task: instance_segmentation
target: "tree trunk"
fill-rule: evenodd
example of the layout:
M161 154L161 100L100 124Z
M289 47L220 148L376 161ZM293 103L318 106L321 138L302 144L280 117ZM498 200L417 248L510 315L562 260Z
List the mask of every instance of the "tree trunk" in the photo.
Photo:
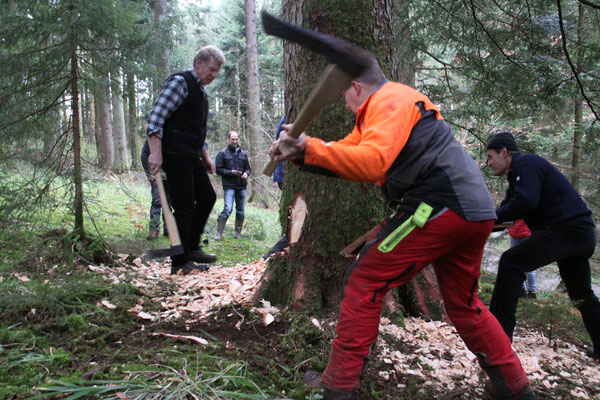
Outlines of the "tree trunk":
M141 170L140 151L139 130L136 104L135 83L135 75L129 72L126 76L126 88L127 110L127 137L131 158L131 168L135 170Z
M293 200L302 196L306 202L307 212L299 241L290 247L290 251L272 258L266 274L268 278L260 289L264 297L276 304L293 306L315 310L335 306L339 303L343 278L350 261L339 253L348 244L376 225L385 215L384 201L376 185L350 182L298 172L295 168L287 168L281 201L280 220L288 232L288 208ZM362 0L351 3L337 0L306 0L302 1L284 0L283 5L284 20L345 39L375 54L390 78L397 79L398 66L394 50L395 29L391 24L393 8L388 0ZM327 63L324 58L296 45L284 42L284 55L286 118L292 122ZM434 273L429 267L402 292L396 293L396 299L402 303L403 311L438 319L445 318ZM352 130L356 117L347 112L343 103L331 105L312 123L306 132L325 140L339 140ZM392 311L395 306L387 302L394 299L390 294L385 300Z
M103 79L99 81L98 89L96 93L97 120L99 123L100 130L97 138L98 142L98 159L99 167L106 170L110 169L112 167L114 158L114 151L112 131L111 120L111 111L109 101L109 92L107 82L107 80Z
M78 233L81 239L85 238L84 222L83 215L83 193L81 163L81 134L79 124L80 120L78 90L78 64L76 51L74 48L71 57L71 106L72 122L73 144L73 180L75 191L74 206L74 232Z
M299 241L291 246L290 252L278 257L272 257L268 272L271 276L264 286L263 296L276 304L289 305L317 310L325 307L332 307L339 303L343 276L349 264L348 260L339 253L346 245L371 228L383 217L383 200L376 185L343 181L317 175L301 173L294 168L287 168L284 189L281 199L281 221L286 232L288 224L288 208L294 199L300 195L304 196L308 210ZM350 40L360 46L374 50L377 54L387 47L378 41L368 44L370 38L376 37L376 23L372 14L373 1L325 1L307 0L301 1L283 0L283 18L293 23ZM326 59L296 45L284 41L284 70L285 78L286 120L294 120L316 81L327 65ZM307 132L326 140L339 140L352 130L354 123L354 116L346 111L342 102L330 106L312 123ZM377 37L384 43L388 43L390 38ZM375 1L375 9L381 7L382 1Z
M253 178L250 182L251 186L250 190L251 194L250 197L259 196L264 201L266 192L265 187L266 181L262 173L262 169L264 164L263 139L261 132L260 109L260 95L258 61L258 49L256 27L256 17L255 0L245 0L246 45L246 55L247 103L248 105L246 109L247 115L248 136L250 139L249 159L251 167L253 170Z
M160 25L163 20L167 17L168 11L168 7L167 0L154 0L154 11L155 21L159 26L159 32L166 34L169 32L162 29L160 29ZM158 70L160 71L162 79L166 78L170 74L169 55L169 48L165 45L161 50L161 52L157 64ZM161 86L161 82L157 82L157 85L155 85L155 90L160 90Z
M579 88L578 87L574 102L574 127L573 142L572 161L571 182L575 189L579 191L580 187L580 171L581 145L584 132L583 121L583 97ZM584 51L585 51L583 43L584 37L584 30L585 18L584 5L579 2L578 10L577 41L577 58L575 64L578 71L581 71L584 63Z
M122 79L120 71L118 71L112 75L114 84L113 83L111 92L113 125L112 131L113 135L115 149L114 153L115 155L113 165L113 169L120 171L125 171L129 165L128 158L127 137L125 129L125 121L123 100Z

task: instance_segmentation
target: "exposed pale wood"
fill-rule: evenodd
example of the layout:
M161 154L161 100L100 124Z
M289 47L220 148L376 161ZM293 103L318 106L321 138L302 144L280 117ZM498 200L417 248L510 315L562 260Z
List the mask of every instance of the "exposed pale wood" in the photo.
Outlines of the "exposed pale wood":
M289 244L295 243L299 240L304 222L308 213L308 210L305 198L302 193L298 193L290 207L290 221L288 237L289 239Z

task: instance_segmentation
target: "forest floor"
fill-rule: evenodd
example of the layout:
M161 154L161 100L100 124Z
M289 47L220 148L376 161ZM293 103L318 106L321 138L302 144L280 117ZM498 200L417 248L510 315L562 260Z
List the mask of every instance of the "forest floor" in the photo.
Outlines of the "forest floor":
M136 286L142 295L127 312L140 326L126 335L130 348L162 348L167 341L186 342L201 352L207 351L215 356L246 361L248 369L267 374L278 373L292 384L302 387L301 376L305 370L321 367L327 356L328 346L333 336L336 316L332 314L327 317L308 316L278 309L265 302L257 306L249 303L258 282L267 265L263 260L229 267L212 266L208 272L171 276L169 262L145 262L139 257L128 263L125 254L115 266L80 265L87 273L98 274L111 283L128 282ZM441 322L406 317L404 327L395 326L388 318L382 318L379 338L366 371L365 385L361 399L483 399L484 376L477 364L476 357L468 351L452 326ZM548 337L545 330L523 324L517 330L513 345L540 399L600 399L599 365L584 355L585 347L578 339L571 337ZM307 389L294 393L294 397L274 388L276 392L266 398L319 398L318 394ZM82 371L104 369L106 360L98 359L82 367ZM118 312L119 307L107 299L97 305ZM305 360L297 358L300 353L307 353ZM120 399L127 399L127 393L123 392ZM300 349L308 345L312 350ZM528 303L537 303L532 300L523 300Z
M168 261L145 261L140 255L146 247L168 247L166 237L149 243L145 239L148 190L142 178L106 179L96 185L98 209L90 209L111 248L121 256L109 264L73 255L65 258L75 246L63 228L32 232L32 225L0 231L0 399L256 399L321 399L319 392L306 388L301 379L305 370L323 370L335 332L336 310L318 316L290 309L279 310L267 303L249 304L266 264L259 257L279 238L277 211L247 207L247 223L241 240L232 240L233 227L227 226L224 241L205 244L206 251L218 253L219 259L206 273L171 276ZM481 399L485 375L450 324L405 317L403 327L383 316L379 336L364 374L360 399ZM600 399L600 365L584 355L590 343L579 314L564 294L554 290L555 282L538 273L540 292L537 299L520 300L514 345L539 399ZM506 238L491 238L485 254L479 295L484 302L489 302L495 277L494 270L499 255L508 245ZM56 226L68 226L70 215L53 211ZM211 237L221 203L211 215L206 236Z

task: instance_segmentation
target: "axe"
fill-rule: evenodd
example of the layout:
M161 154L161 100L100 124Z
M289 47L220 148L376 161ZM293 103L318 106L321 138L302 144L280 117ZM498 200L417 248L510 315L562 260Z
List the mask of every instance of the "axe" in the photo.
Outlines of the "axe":
M351 81L359 75L368 66L368 59L359 56L359 49L353 45L340 39L304 28L298 26L276 18L263 10L261 16L264 29L267 34L279 37L299 44L326 56L330 62L317 84L313 89L308 99L300 111L288 135L297 138L316 117L326 105L336 102L340 96L350 85ZM266 176L271 176L278 164L271 159L262 171Z
M160 171L154 175L154 177L158 188L160 200L164 218L168 231L171 247L167 249L147 249L145 252L146 259L152 259L161 257L176 256L184 253L184 249L179 235L175 219L168 205L165 191Z

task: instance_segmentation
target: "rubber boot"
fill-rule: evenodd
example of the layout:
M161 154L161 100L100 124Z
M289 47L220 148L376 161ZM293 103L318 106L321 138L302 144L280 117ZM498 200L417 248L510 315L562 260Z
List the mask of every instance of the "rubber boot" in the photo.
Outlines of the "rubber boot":
M222 240L222 235L226 224L227 218L225 218L221 216L219 216L217 220L217 230L215 234L214 240L218 241Z
M239 239L241 238L241 232L243 227L244 221L244 217L236 217L235 226L234 238Z

